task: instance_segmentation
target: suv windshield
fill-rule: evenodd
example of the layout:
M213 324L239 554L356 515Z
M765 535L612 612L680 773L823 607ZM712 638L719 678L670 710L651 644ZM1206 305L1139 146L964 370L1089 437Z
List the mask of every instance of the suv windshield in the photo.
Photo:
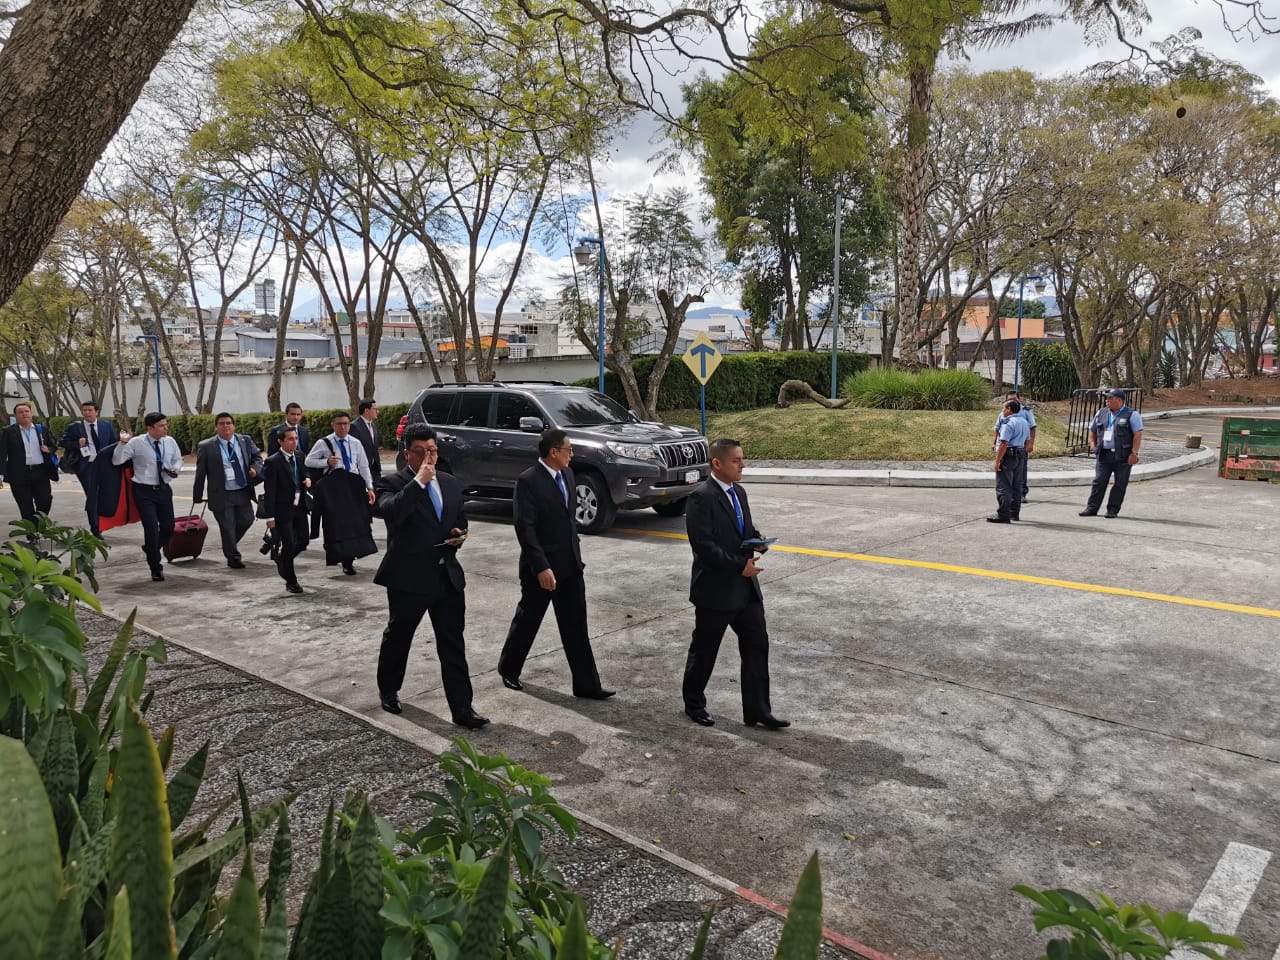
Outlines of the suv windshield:
M635 423L639 421L632 413L610 398L596 392L576 391L572 393L540 393L537 398L558 427L585 427L611 423Z

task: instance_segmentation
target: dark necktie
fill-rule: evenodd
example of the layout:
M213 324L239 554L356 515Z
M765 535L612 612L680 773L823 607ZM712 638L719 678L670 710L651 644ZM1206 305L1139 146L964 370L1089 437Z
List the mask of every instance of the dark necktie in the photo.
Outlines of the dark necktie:
M288 456L287 459L292 476L295 488L300 488L301 484L298 470L296 460L294 456Z
M566 486L561 472L556 472L556 481L563 499L566 507L568 507L569 500Z
M351 461L350 454L347 447L345 439L339 439L339 445L344 466L344 469L351 471Z
M243 469L234 451L232 440L225 441L227 456L233 471L236 482L242 487L247 486L247 479Z
M155 452L157 465L157 470L158 474L157 483L163 482L163 469L164 465L160 442L152 438L151 443Z
M744 519L740 504L735 489L731 486L728 490L729 496L733 503L738 531L741 535L744 531Z

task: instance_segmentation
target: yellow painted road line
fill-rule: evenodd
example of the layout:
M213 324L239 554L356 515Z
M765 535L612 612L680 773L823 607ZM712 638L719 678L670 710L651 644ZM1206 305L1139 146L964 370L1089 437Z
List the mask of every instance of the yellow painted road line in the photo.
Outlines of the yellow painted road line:
M1023 574L941 563L855 553L776 545L769 549L779 552L929 570L1047 586L1078 591L1119 596L1248 615L1280 619L1280 610L1144 591L1133 590L1114 586L1040 577ZM635 529L614 528L614 532L687 541L685 534Z

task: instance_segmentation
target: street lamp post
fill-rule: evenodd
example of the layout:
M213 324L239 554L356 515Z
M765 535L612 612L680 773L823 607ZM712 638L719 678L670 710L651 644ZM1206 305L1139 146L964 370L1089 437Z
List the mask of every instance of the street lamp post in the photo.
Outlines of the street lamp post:
M590 246L598 246L598 338L597 342L598 362L598 391L604 394L605 388L605 249L602 238L582 237L573 251L577 263L584 266L589 263L591 256Z
M157 394L156 401L156 412L162 412L161 384L161 373L159 349L159 337L155 334L143 334L135 337L135 342L151 341L153 349L155 361L155 373Z
M1020 279L1015 350L1015 372L1014 391L1020 393L1020 359L1022 343L1022 324L1024 305L1023 294L1026 281L1032 280L1037 294L1042 294L1046 288L1043 277L1035 274L1030 275L1024 274Z

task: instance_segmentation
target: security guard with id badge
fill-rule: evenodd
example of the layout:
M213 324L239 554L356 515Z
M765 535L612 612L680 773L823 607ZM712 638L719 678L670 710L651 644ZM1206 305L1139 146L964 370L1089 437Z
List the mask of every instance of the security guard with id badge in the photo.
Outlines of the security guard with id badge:
M1017 400L1009 400L1004 404L1002 420L997 437L995 464L998 513L987 517L988 522L1005 524L1020 520L1020 508L1022 500L1021 484L1026 454L1026 445L1030 436L1030 428L1026 420L1019 416L1021 405Z
M1132 468L1138 461L1142 438L1143 424L1140 414L1128 406L1126 391L1116 388L1106 394L1106 406L1097 413L1091 425L1089 434L1091 452L1096 454L1095 476L1086 508L1080 512L1079 516L1097 516L1109 482L1114 478L1107 504L1106 518L1114 518L1118 515L1124 499Z

